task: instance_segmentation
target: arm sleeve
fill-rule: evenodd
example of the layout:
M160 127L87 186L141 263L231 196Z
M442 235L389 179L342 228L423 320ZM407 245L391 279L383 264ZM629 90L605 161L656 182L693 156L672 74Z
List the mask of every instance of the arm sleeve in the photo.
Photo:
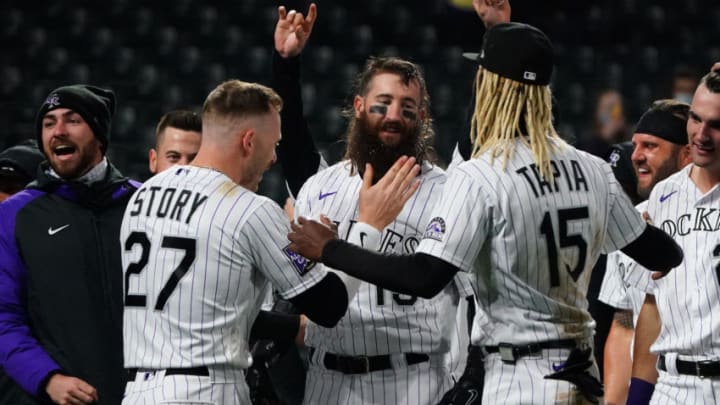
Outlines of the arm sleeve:
M0 365L11 379L18 383L24 390L37 396L43 395L44 383L50 374L61 370L60 366L50 356L32 334L25 306L26 277L25 268L20 258L17 246L14 240L15 218L15 213L0 209Z
M385 289L391 290L399 293L419 296L425 298L431 298L441 291L451 280L457 272L458 268L442 260L426 254L402 255L382 254L370 251L341 240L335 239L325 245L322 255L322 260L326 265L340 270L352 276Z
M293 196L297 195L304 182L321 168L324 163L311 136L309 128L304 116L300 84L300 57L286 58L281 57L277 51L273 50L272 71L272 86L283 100L283 107L281 111L281 124L282 138L277 150L280 163L290 191Z
M657 271L666 272L679 265L683 259L683 252L679 245L667 234L661 230L651 225L647 225L642 234L636 239L622 249L622 252L629 256L642 266L653 271Z
M278 341L292 341L297 335L300 323L300 315L294 314L289 314L272 311L260 311L252 326L250 336L254 339L268 339Z

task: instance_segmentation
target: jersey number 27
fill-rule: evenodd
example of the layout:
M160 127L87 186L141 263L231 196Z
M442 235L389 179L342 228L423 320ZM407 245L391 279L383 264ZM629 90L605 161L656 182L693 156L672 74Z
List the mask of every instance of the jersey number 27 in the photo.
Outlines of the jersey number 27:
M164 236L161 243L162 248L182 250L186 253L182 258L178 266L174 270L160 292L156 301L155 310L162 311L171 294L177 286L180 280L187 272L195 259L196 253L196 240L188 238ZM136 243L142 247L140 260L138 262L129 264L125 273L125 296L124 302L126 307L146 307L147 295L129 294L129 284L130 276L134 274L138 275L143 271L149 260L149 256L151 248L151 244L145 232L132 232L126 241L124 247L124 251L130 251Z

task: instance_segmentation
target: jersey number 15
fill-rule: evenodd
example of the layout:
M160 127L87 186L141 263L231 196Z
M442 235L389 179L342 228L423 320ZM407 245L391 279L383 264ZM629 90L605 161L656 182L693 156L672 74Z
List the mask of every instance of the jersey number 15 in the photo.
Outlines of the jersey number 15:
M587 206L577 208L561 209L557 211L557 215L559 227L559 249L574 247L578 248L578 258L577 263L573 269L567 266L567 270L570 274L573 280L577 281L584 268L587 254L587 243L580 234L568 234L568 222L574 220L581 220L589 218L589 211ZM560 286L559 276L558 247L556 243L555 233L550 212L546 212L540 226L540 232L545 236L548 253L548 261L550 272L551 287L556 287Z

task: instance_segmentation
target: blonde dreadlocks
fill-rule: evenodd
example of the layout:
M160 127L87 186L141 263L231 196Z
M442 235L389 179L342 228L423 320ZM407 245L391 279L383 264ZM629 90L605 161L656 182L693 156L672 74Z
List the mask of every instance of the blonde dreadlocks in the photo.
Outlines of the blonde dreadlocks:
M513 155L516 136L532 150L535 162L544 178L549 180L553 178L549 157L550 153L558 146L565 144L559 136L552 124L551 97L549 86L525 84L506 78L479 67L475 82L476 88L475 110L472 118L470 138L473 143L472 158L477 157L486 151L490 151L492 161L502 154L504 169ZM520 127L521 117L524 122L524 128Z

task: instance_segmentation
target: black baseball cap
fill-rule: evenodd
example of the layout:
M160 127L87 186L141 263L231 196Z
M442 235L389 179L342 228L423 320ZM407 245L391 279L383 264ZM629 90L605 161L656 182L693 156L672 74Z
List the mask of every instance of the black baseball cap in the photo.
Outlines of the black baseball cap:
M14 146L0 152L0 177L10 177L19 179L27 183L35 179L39 164L45 159L34 141L29 141L22 144Z
M506 78L526 84L541 85L548 85L552 76L554 56L551 41L540 29L527 24L511 22L494 25L484 35L482 48L479 53L463 53L464 57L477 62L485 69Z
M109 142L111 123L115 110L115 95L112 90L84 84L73 85L60 87L52 91L41 106L36 117L36 136L38 144L42 145L42 124L43 118L47 112L60 108L67 108L74 111L83 117L95 136L101 142L103 155L106 151Z

